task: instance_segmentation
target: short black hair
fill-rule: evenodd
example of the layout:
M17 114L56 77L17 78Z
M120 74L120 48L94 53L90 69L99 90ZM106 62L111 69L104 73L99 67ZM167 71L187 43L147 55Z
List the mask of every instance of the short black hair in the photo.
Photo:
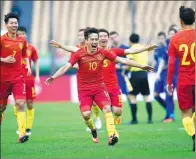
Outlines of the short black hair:
M177 33L177 30L173 28L171 28L168 30L168 34L170 31L175 31L173 32Z
M195 21L195 11L191 8L186 8L185 6L181 6L179 10L180 19L184 22L185 25L192 25Z
M140 38L138 34L134 33L132 33L129 38L129 41L133 43L139 43Z
M27 33L27 31L26 27L22 26L20 26L19 28L18 26L18 31L21 31Z
M16 18L17 20L18 21L19 21L19 17L17 13L13 12L9 13L4 16L4 22L7 24L10 18Z
M111 31L113 32L110 32L109 36L110 34L110 36L115 34L118 35L120 35L115 31Z
M109 37L110 34L109 33L107 30L102 28L103 29L99 29L99 33L102 32L107 33L108 37Z
M81 28L83 29L79 29L78 32L84 31L86 29Z
M85 40L88 40L89 36L89 35L94 33L98 35L99 37L99 30L93 27L91 27L93 28L89 27L84 30L84 34Z
M162 31L158 33L157 36L164 36L166 39L166 35L164 31L163 33Z

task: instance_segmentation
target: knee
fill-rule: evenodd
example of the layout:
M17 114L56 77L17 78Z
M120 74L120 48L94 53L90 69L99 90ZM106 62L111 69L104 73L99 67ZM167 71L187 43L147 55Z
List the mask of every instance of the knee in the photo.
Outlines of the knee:
M154 96L155 98L159 96L160 95L156 92L154 92Z
M129 98L130 103L132 104L136 104L136 96L130 95Z
M86 112L82 112L82 116L85 121L89 120L91 116L91 112L89 111L84 111Z
M6 109L6 105L2 104L0 106L0 113L2 114Z
M24 111L25 100L16 100L16 103L15 103L18 108L18 110L23 111Z
M107 105L103 107L102 111L105 113L107 113L112 112L111 107L110 105Z
M122 108L114 108L113 111L116 116L121 116L122 114Z
M32 110L33 108L33 101L32 100L28 100L27 102L27 106L29 110Z

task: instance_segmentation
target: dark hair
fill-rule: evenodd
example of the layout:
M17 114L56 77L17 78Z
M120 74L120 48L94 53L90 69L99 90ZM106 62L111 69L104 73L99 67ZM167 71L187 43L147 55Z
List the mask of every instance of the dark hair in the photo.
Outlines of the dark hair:
M84 31L86 29L81 28L83 29L79 29L78 32Z
M109 38L109 32L105 29L99 29L99 33L102 32L107 33L107 34Z
M180 19L184 22L185 25L192 25L195 21L195 11L191 8L185 8L185 6L181 6L179 10Z
M19 26L21 27L18 27L18 31L21 31L27 33L27 29L23 26Z
M166 39L166 34L164 32L160 32L156 35L159 36L164 36Z
M19 21L19 17L18 14L17 14L13 12L9 13L4 16L4 22L7 24L10 18L16 18L17 20L18 21Z
M173 28L171 28L168 30L168 34L170 31L175 31L173 32L177 33L177 30Z
M89 38L89 35L94 33L98 35L99 37L99 33L98 29L94 28L95 27L91 28L89 27L85 29L84 32L84 36L86 40Z
M109 36L110 34L110 36L115 34L118 35L120 35L115 31L111 31L113 32L110 32Z
M134 33L132 33L129 38L130 42L135 43L139 43L140 38L138 34Z

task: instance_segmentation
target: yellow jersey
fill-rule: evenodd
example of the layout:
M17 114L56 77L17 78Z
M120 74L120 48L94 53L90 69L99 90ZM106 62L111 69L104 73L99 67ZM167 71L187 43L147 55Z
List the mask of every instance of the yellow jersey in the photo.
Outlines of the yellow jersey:
M133 60L140 64L145 65L149 64L148 63L148 51L144 51L144 52L136 54L129 54L125 57L129 58L133 58ZM131 48L140 49L144 48L144 46L140 44L133 44L131 47ZM131 72L142 71L143 71L142 69L134 67L131 67L130 70Z

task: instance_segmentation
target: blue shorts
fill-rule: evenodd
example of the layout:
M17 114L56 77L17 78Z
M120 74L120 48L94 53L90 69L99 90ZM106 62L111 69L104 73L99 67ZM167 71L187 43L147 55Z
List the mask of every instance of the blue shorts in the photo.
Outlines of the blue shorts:
M127 95L128 94L127 90L127 86L126 85L125 80L121 73L122 71L117 70L116 72L118 79L118 81L122 94L126 94Z
M158 80L160 81L156 81L154 85L154 92L159 93L157 94L165 92L166 86L166 82L163 80Z

